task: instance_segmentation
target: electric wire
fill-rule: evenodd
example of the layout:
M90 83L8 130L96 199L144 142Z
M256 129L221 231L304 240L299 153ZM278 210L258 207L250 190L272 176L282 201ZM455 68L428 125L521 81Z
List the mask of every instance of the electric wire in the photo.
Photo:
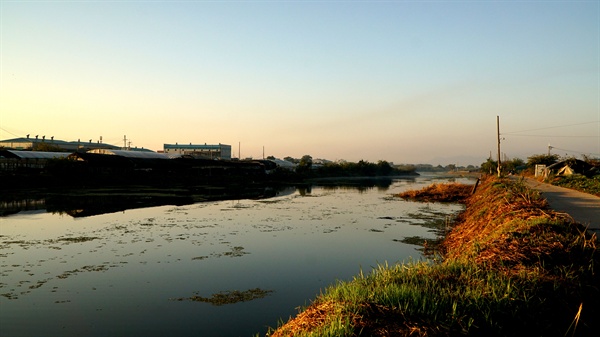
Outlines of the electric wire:
M16 137L20 137L20 136L13 133L1 127L0 126L0 130L1 130L12 135Z
M536 137L549 138L547 137L556 138L596 138L600 140L600 132L598 136L582 135L560 135L538 134L521 134L527 132L545 130L576 126L586 125L591 124L598 124L600 131L600 121L589 121L591 122L586 122L566 125L546 127L533 129L501 133L502 136L519 137ZM580 151L564 149L555 147L550 147L557 150L580 154L585 155L600 155L599 153L584 152Z
M507 136L526 137L543 137L562 138L600 138L600 136L581 136L563 135L564 136L556 135L521 135L512 134ZM500 134L503 135L507 135L505 134Z
M552 146L550 148L553 150L557 150L569 152L581 154L594 155L600 155L599 153L596 153L584 152L572 150L564 149Z
M588 121L590 122L586 122L574 124L555 126L540 128L517 131L507 132L502 133L502 135L513 135L517 133L518 133L543 130L553 129L567 127L576 126L599 123L598 124L600 125L600 121Z

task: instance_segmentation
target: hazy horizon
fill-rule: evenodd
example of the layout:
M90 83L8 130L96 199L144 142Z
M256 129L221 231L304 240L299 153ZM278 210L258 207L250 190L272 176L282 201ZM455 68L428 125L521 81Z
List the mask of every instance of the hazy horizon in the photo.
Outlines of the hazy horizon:
M596 1L562 2L536 1L273 1L110 1L0 1L0 140L35 134L66 140L88 139L121 146L125 134L133 147L161 150L164 143L230 144L236 158L241 143L241 156L259 158L264 154L277 157L310 155L314 158L439 164L478 165L497 152L496 116L500 116L502 156L522 158L548 152L564 155L600 157L600 3Z

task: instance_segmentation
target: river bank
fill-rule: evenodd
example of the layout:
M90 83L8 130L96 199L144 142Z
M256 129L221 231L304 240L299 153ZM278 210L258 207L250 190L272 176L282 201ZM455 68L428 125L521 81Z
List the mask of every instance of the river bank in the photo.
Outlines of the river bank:
M368 275L358 274L352 281L339 283L328 288L293 319L271 332L269 336L554 336L592 336L600 329L597 319L600 309L600 291L599 258L596 250L597 238L563 214L552 211L540 194L517 181L488 177L480 184L475 193L464 200L467 209L460 214L453 228L442 241L440 254L431 260L391 266L385 265Z

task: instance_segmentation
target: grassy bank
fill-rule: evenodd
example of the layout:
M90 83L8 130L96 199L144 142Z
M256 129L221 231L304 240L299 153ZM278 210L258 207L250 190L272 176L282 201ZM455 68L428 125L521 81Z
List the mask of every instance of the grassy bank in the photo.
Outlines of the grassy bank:
M328 288L309 306L288 322L271 332L269 336L587 336L596 335L600 329L597 317L600 312L600 293L599 258L596 251L596 238L591 236L581 227L549 209L538 193L517 182L488 178L481 183L475 194L464 200L467 207L441 245L441 255L433 261L420 261L394 266L381 266L369 275L358 275L350 282L341 282ZM444 194L444 188L438 186L440 193Z

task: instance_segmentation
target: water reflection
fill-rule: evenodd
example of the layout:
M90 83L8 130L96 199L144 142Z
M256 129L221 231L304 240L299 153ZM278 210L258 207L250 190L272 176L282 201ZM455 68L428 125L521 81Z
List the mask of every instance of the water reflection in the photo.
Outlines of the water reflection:
M69 215L73 217L84 217L109 213L122 212L126 210L169 205L182 206L200 202L224 200L257 199L272 198L280 195L294 193L295 187L283 186L205 186L203 187L196 187L192 190L155 189L123 190L93 189L89 190L50 192L43 197L32 199L5 200L0 202L0 216L7 216L30 210L46 210L52 213Z
M381 192L387 191L393 183L394 179L383 177L372 178L366 177L358 177L356 178L341 178L316 180L311 183L297 186L203 186L188 190L183 190L148 188L121 190L123 189L97 189L70 191L49 192L42 197L0 201L0 216L6 216L29 210L46 210L51 213L64 214L74 217L85 217L109 213L122 212L126 210L169 205L183 206L199 202L225 200L256 199L265 199L293 193L297 190L299 194L303 196L310 195L313 187L317 186L329 191L333 191L341 189L354 190L362 193L375 188ZM405 178L397 178L409 182L415 182L414 176Z
M46 204L44 198L33 198L35 199L27 198L20 199L9 199L4 201L0 201L0 216L5 216L18 213L22 211L38 210L42 210L46 209Z

